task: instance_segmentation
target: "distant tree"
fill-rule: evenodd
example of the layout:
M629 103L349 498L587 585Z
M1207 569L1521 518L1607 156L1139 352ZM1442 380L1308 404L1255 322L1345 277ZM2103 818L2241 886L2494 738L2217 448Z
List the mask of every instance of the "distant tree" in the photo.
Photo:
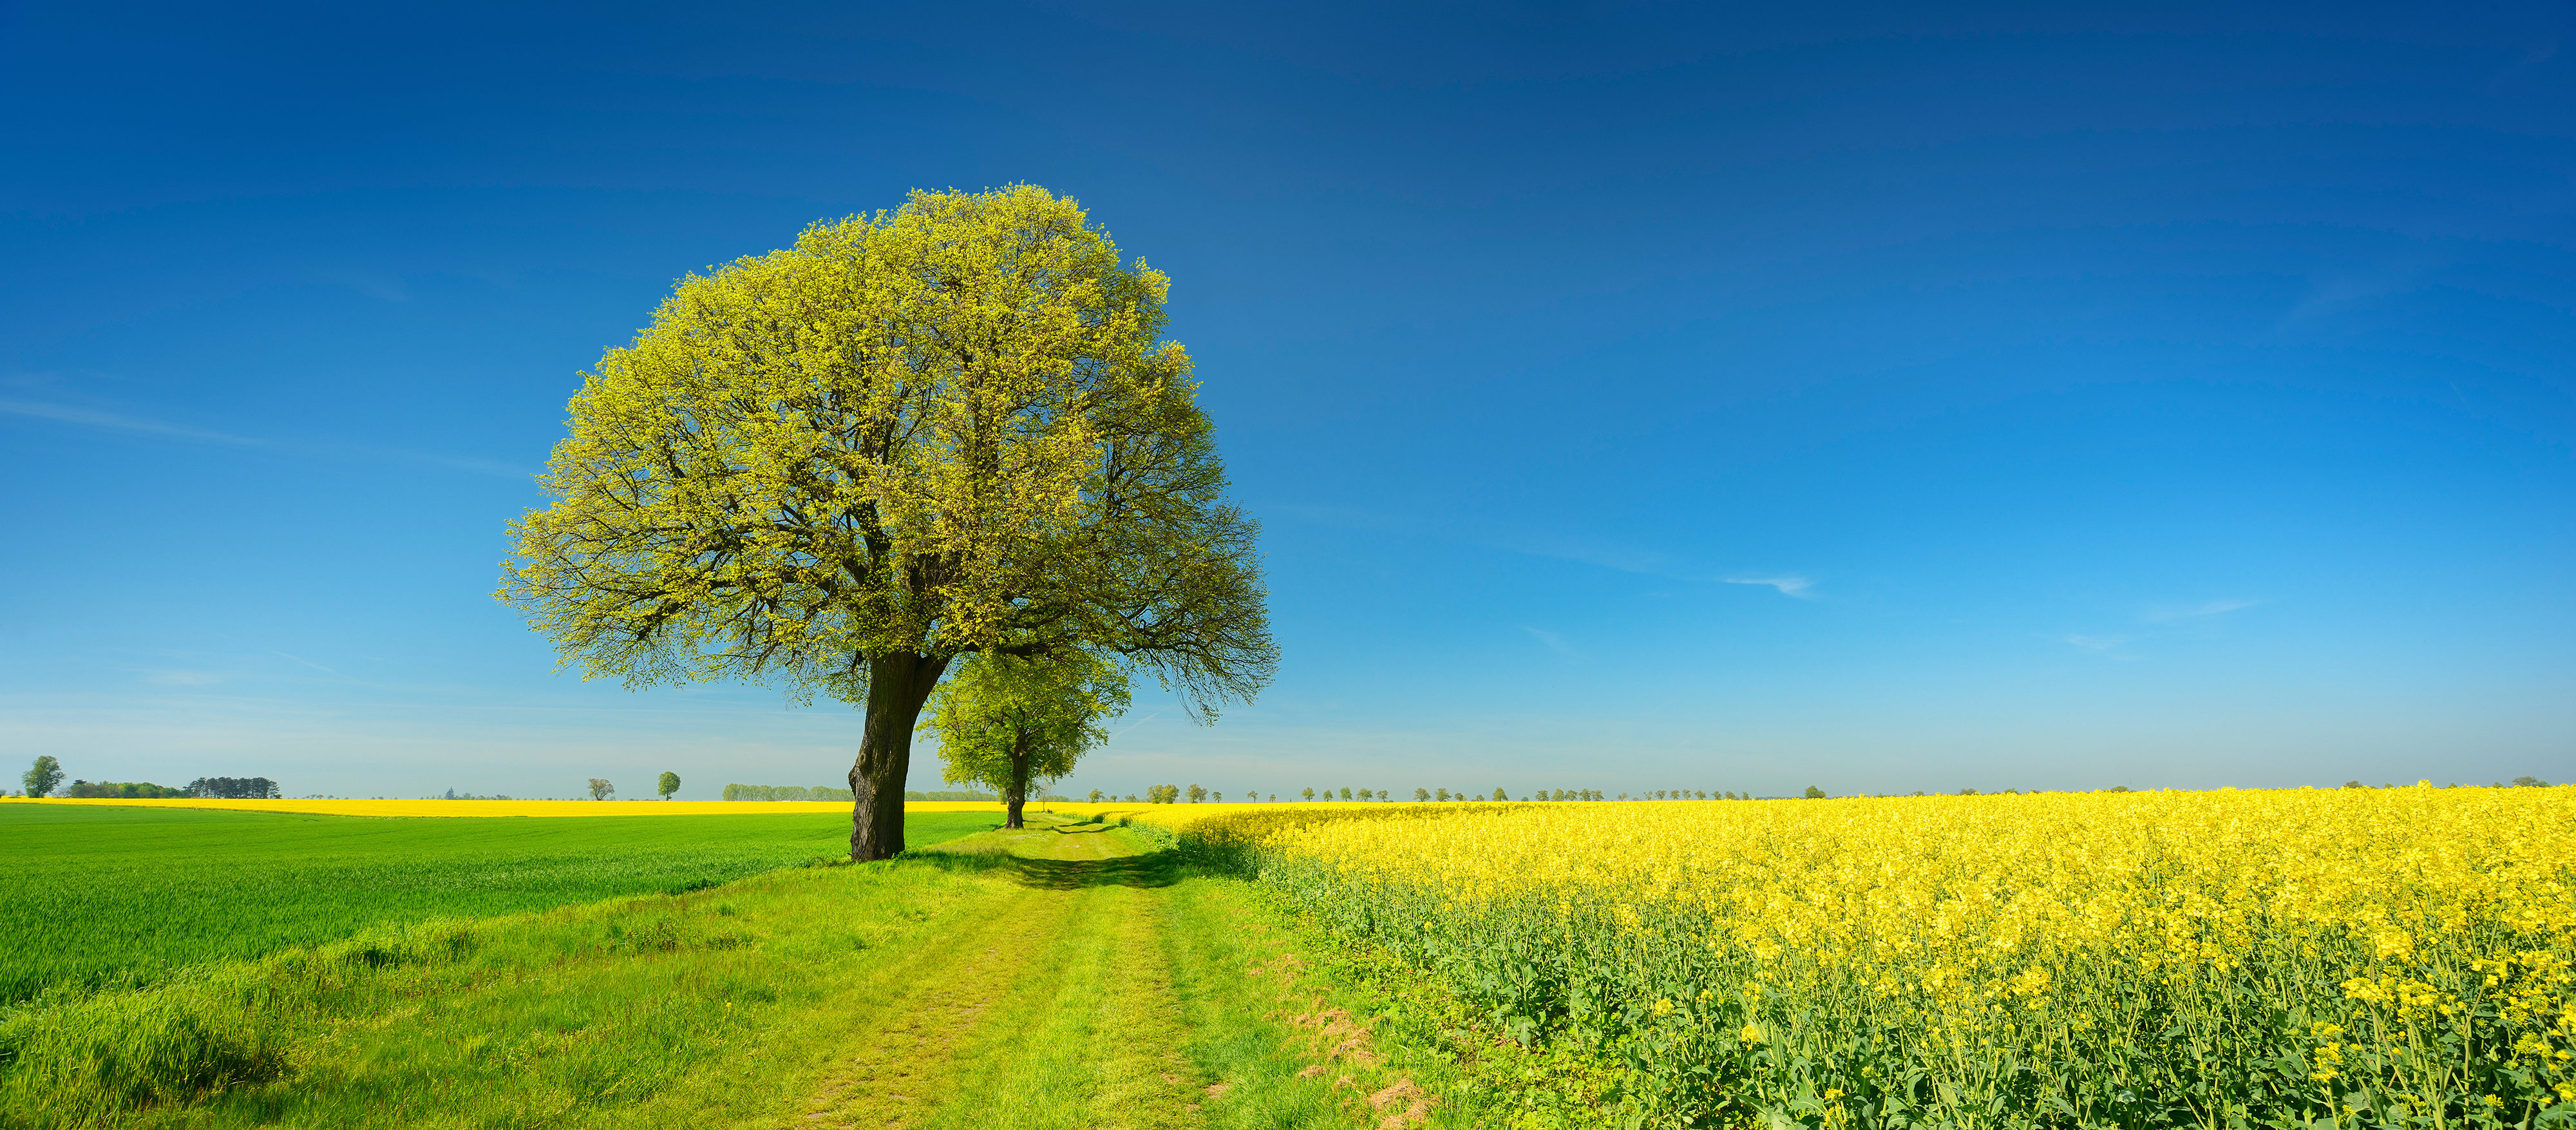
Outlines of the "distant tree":
M2515 787L2549 787L2547 782L2532 776L2525 775L2514 778L2511 783Z
M1204 803L1209 796L1207 788L1197 784L1193 784L1188 787L1187 795L1191 803Z
M1278 799L1277 794L1270 794L1268 800L1275 803Z
M657 791L662 800L668 801L678 790L681 784L681 778L674 772L665 771L661 773L657 785Z
M2347 789L2358 789L2367 787L2361 781L2357 780L2349 780L2340 787Z
M1492 792L1491 800L1498 802L1508 801L1509 797L1504 789L1498 787Z
M1352 790L1346 787L1341 789L1339 795L1341 799L1347 801L1352 799Z
M41 755L34 758L31 769L23 775L22 782L26 795L30 797L44 797L50 795L62 782L64 775L57 758L52 755Z
M588 781L588 787L591 798L595 801L603 801L609 799L614 793L614 786L609 780L591 777Z
M1416 803L1430 801L1432 798L1432 793L1426 788L1417 787L1414 791L1414 799Z
M1126 672L1114 662L1088 651L1072 649L1026 659L998 652L969 656L932 698L923 730L937 734L945 781L988 784L1001 795L1006 806L1006 828L1020 829L1032 781L1059 778L1070 772L1080 756L1109 739L1105 720L1124 711L1130 699Z
M1811 784L1804 790L1803 797L1807 799L1825 799L1827 795L1824 790Z
M1313 802L1315 795L1315 790L1309 786L1303 790L1301 795L1303 799L1308 802Z
M1103 795L1102 791L1095 788L1089 792L1087 800L1092 803L1100 803L1103 799Z
M1260 794L1256 791L1245 791L1244 795L1247 801L1258 801Z

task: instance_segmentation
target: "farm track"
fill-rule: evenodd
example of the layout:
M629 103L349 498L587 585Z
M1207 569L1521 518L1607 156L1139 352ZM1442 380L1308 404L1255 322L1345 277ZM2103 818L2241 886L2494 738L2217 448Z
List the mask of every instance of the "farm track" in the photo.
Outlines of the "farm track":
M1009 852L1018 890L937 936L917 939L897 979L918 988L855 1013L850 1032L863 1051L826 1077L805 1111L776 1125L938 1130L986 1125L1159 1128L1192 1126L1204 1089L1178 1050L1187 1036L1182 1007L1173 992L1168 866L1137 854L1103 826L1042 825L1033 820L1026 831L978 836L958 849Z

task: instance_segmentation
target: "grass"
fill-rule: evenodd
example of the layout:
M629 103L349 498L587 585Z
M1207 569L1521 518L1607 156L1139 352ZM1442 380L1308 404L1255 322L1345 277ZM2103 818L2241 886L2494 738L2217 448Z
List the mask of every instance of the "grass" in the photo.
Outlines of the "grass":
M377 927L341 941L189 969L144 990L57 994L0 1015L0 1125L156 1127L561 1127L663 1125L722 1127L1307 1127L1467 1125L1481 1120L1474 1072L1511 1069L1507 1055L1488 1060L1374 988L1253 885L1188 869L1136 831L1102 823L1043 820L1025 832L982 832L892 862L768 871L718 888L619 899L496 918Z
M521 819L375 819L154 807L15 804L0 809L0 933L0 1003L25 1000L55 986L84 989L150 984L180 967L330 942L374 927L442 918L486 917L646 893L697 890L822 857L846 855L847 813ZM909 816L907 840L922 845L981 831L999 822L990 811Z

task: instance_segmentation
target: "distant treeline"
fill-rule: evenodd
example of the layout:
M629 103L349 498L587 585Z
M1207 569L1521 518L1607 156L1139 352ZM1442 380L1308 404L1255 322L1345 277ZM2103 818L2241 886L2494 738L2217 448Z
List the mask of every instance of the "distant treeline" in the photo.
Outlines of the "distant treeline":
M192 795L185 788L167 787L147 782L90 782L83 780L76 780L59 795L83 799L149 799L180 798Z
M158 799L181 798L274 799L283 796L275 783L265 778L200 778L183 787L169 787L147 782L92 782L76 780L60 794L72 798L95 799Z
M725 801L824 801L855 802L851 789L825 786L812 787L727 784L722 792ZM971 801L992 802L998 799L995 794L966 791L907 791L903 797L908 801Z
M726 801L854 801L854 796L850 789L824 786L813 787L728 784L723 789L722 798Z

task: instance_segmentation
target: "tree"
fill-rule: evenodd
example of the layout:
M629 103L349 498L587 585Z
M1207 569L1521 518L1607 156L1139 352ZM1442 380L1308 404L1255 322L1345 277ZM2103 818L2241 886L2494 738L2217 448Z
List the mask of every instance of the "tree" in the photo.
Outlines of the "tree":
M1315 790L1310 787L1303 790L1302 797L1306 802L1313 802L1315 795Z
M614 786L609 780L591 777L588 781L588 788L591 798L595 801L605 801L614 795Z
M22 784L26 795L30 797L44 797L50 795L62 782L64 775L57 757L50 755L40 755L34 759L30 770L23 775Z
M955 676L937 691L922 728L937 733L945 781L961 784L986 784L1000 793L1006 806L1006 828L1020 829L1032 778L1055 779L1069 773L1081 754L1109 739L1104 720L1124 711L1130 701L1127 674L1116 664L1086 651L1069 650L1041 657L1019 658L1000 652L973 655L959 665Z
M1506 793L1502 788L1498 787L1492 794L1491 799L1498 802L1507 801L1509 799Z
M1803 795L1805 799L1825 799L1828 795L1819 787L1812 785L1806 788Z
M662 800L668 801L678 790L681 784L681 778L674 772L665 771L661 773L657 785L657 791Z
M1087 799L1090 803L1101 803L1103 800L1103 794L1101 790L1094 789L1089 792Z
M792 247L685 277L630 346L608 350L570 404L571 428L541 479L550 503L518 520L499 597L521 609L585 677L619 676L631 687L732 678L865 704L853 767L853 859L886 859L904 848L902 802L917 717L951 664L970 653L1037 658L1079 649L1115 655L1155 675L1203 723L1221 703L1250 700L1276 669L1252 521L1222 500L1227 481L1184 349L1162 338L1167 279L1121 254L1074 202L1025 184L981 193L915 193L897 210L809 226Z
M2514 778L2511 783L2515 787L2549 787L2547 782L2532 776L2525 775Z
M1194 783L1188 787L1187 795L1190 802L1195 804L1205 802L1209 792L1202 786Z

